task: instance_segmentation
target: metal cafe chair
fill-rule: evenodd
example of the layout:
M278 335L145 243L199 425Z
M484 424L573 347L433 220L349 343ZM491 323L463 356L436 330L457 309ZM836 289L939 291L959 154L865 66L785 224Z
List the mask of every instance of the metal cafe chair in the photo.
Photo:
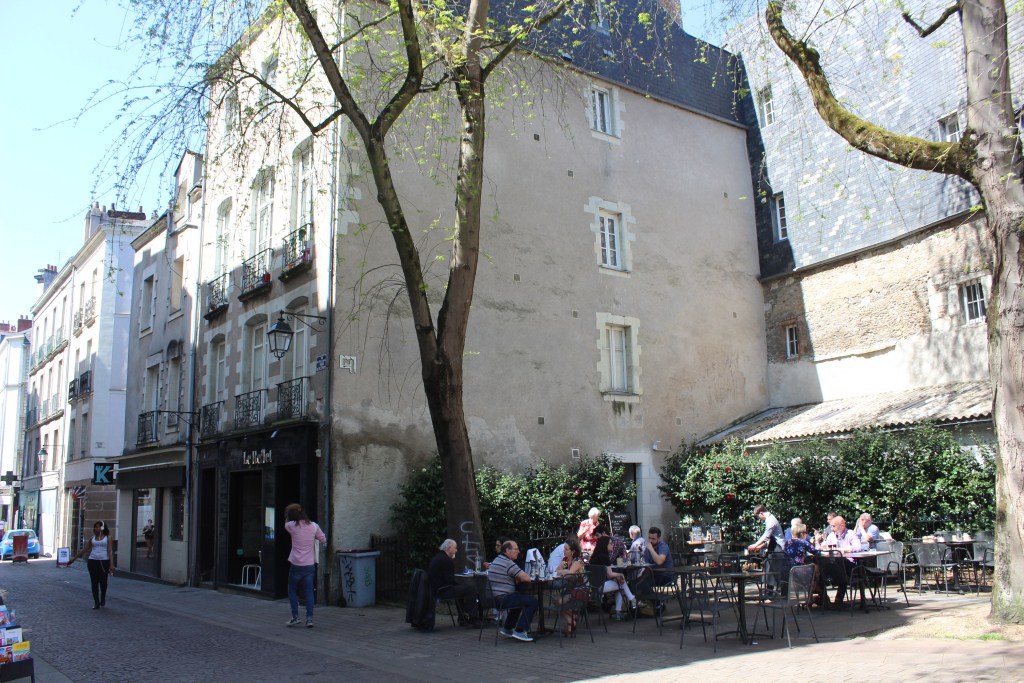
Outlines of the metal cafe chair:
M693 617L695 612L699 615L698 620L701 624L703 637L707 643L706 627L708 623L705 615L710 615L714 648L717 653L717 625L721 614L730 611L735 611L736 607L731 586L725 586L719 578L710 573L700 573L693 576L686 593L686 602L685 613ZM680 650L683 646L685 635L685 628L681 629Z
M786 635L789 648L792 648L791 634L787 622L787 610L792 616L793 622L800 634L800 629L797 614L798 609L806 609L808 622L810 623L815 642L820 642L817 635L812 616L812 611L809 607L814 579L815 568L813 564L793 566L790 570L787 591L783 598L767 603L763 607L782 613L782 629ZM757 622L760 615L755 613L754 627L751 632L756 632ZM772 637L775 632L775 615L773 612L772 629Z

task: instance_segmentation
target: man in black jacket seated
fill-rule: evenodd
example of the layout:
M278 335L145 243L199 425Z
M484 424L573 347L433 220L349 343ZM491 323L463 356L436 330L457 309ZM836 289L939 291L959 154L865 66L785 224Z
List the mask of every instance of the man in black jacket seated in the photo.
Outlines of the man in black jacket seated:
M438 599L455 599L458 607L460 624L480 627L480 617L478 607L478 596L475 587L468 583L462 584L456 583L453 558L457 553L457 543L451 539L446 539L441 545L438 552L431 560L427 568L428 584Z

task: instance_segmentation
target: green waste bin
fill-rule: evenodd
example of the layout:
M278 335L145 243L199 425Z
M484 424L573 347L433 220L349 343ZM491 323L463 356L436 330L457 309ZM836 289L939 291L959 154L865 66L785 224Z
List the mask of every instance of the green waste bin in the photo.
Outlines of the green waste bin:
M380 551L366 550L342 550L337 552L339 567L339 572L342 594L348 607L366 607L375 605L375 591L376 557L380 555Z

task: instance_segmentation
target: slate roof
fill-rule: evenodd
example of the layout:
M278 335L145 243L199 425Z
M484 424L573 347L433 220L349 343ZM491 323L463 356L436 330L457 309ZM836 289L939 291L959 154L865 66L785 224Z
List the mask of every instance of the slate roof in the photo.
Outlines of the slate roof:
M728 52L685 33L656 0L618 0L604 30L597 26L592 6L581 7L576 17L562 17L539 33L526 47L535 52L551 57L605 80L692 110L745 126L738 110L742 90L738 86L739 60ZM510 4L491 10L497 16L517 9ZM508 22L507 18L497 18L498 23Z
M710 445L734 438L742 439L748 445L766 445L773 442L801 440L816 436L833 436L868 427L891 428L929 422L940 424L991 420L993 395L990 381L977 381L911 389L788 407L775 407L703 439L698 445Z

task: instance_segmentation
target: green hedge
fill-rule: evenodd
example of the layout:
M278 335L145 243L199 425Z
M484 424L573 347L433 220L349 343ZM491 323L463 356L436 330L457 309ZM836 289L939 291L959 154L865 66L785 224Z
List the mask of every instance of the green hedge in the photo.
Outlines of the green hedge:
M486 466L477 470L476 479L485 542L489 556L491 541L501 535L517 539L562 534L570 528L574 532L591 507L601 508L605 522L609 511L623 509L635 496L635 485L624 480L625 468L619 460L605 454L595 457L584 457L568 466L553 466L543 463L522 473L503 472ZM446 535L446 521L440 460L435 456L422 469L412 472L401 490L400 500L392 507L391 523L397 536L410 542L413 566L424 566Z
M828 511L838 511L852 525L861 512L867 511L897 538L906 539L934 529L959 525L966 530L993 529L995 508L995 470L993 449L984 445L969 448L960 445L953 431L927 425L907 431L864 430L842 440L817 440L791 445L777 445L750 452L737 440L709 449L683 448L668 458L661 472L663 483L659 488L679 514L684 528L708 515L733 539L754 539L764 527L750 515L756 504L765 504L785 527L792 517L800 517L811 527L822 529Z

